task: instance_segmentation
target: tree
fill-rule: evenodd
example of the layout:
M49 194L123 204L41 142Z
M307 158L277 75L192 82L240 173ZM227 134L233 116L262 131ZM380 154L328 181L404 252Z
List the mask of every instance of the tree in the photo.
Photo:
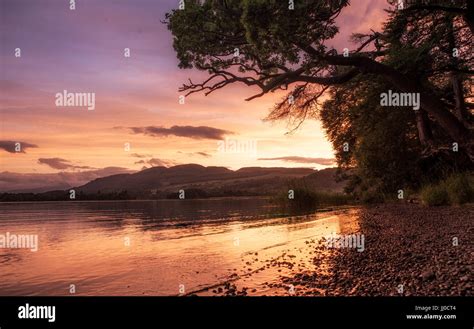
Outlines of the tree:
M287 119L297 128L306 118L317 117L326 102L324 96L336 97L340 88L362 85L368 88L374 79L387 89L420 94L421 110L413 117L418 134L417 138L423 145L425 154L430 155L457 143L470 162L474 162L474 142L472 127L472 96L468 88L472 87L473 57L471 0L458 0L454 6L451 1L438 1L436 6L412 0L401 10L396 3L391 7L387 21L382 31L352 36L355 47L347 55L326 45L338 32L335 20L349 4L349 0L317 0L295 1L293 11L286 1L268 0L207 0L202 3L198 1L186 1L184 10L174 10L166 15L166 23L173 35L173 43L181 68L194 68L208 72L209 76L204 82L184 84L180 90L188 95L197 92L208 94L234 83L242 83L258 91L248 101L279 89L290 90L289 95L279 102L268 116L269 120ZM410 119L399 117L399 124L412 125ZM343 104L350 107L364 100L353 97L353 104ZM379 96L371 93L373 107ZM334 108L333 118L338 121L338 109ZM462 56L453 57L454 49Z

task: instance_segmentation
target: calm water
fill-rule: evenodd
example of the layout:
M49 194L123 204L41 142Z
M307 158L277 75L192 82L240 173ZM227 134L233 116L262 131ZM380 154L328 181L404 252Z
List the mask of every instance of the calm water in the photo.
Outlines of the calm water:
M253 274L245 264L265 262L291 250L299 250L300 270L311 270L311 253L305 251L305 240L318 239L330 233L353 229L357 218L355 209L342 210L297 217L283 216L264 199L252 198L237 199L142 201L54 202L28 203L0 203L0 235L11 234L37 234L39 240L37 252L26 249L0 249L0 295L70 295L70 284L75 285L76 295L177 295L183 292L187 294L198 291L204 295L213 293L208 288L225 281L234 275L242 275L242 284L255 289L255 294L271 294L261 283L276 280L280 274L269 270Z

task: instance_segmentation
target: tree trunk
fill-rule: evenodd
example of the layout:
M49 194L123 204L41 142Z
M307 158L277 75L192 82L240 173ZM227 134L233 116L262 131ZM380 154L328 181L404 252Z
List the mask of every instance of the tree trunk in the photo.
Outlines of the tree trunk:
M458 119L459 120L464 123L467 117L466 112L466 108L464 100L463 84L461 75L457 72L453 71L451 74L451 80L455 102L455 114ZM457 48L454 32L453 20L447 16L446 20L446 24L449 30L448 35L449 49L447 49L447 53L450 57L452 66L457 69L459 65L457 57L451 55L454 48Z
M398 89L402 92L419 93L421 106L424 110L434 118L452 140L451 142L456 142L466 153L474 164L474 139L473 132L468 129L461 121L457 119L455 115L448 110L443 102L426 90L418 83L402 74L395 69L366 57L349 57L335 56L331 58L326 58L330 64L337 65L352 65L358 68L363 73L370 73L384 76L389 81Z
M462 122L466 122L467 114L466 108L464 100L464 96L462 82L460 78L458 73L454 72L453 71L451 78L453 89L456 107L455 114L458 119Z
M464 150L474 164L474 139L473 132L468 129L456 116L447 109L445 104L433 94L426 90L418 83L391 67L367 57L360 56L346 57L338 55L322 55L315 49L309 45L297 44L300 48L318 60L326 61L329 65L352 66L358 68L361 73L369 73L383 76L401 92L419 93L421 106L427 113L431 115L451 139L451 142L456 142Z
M416 120L419 139L421 144L426 147L430 147L432 146L433 138L431 128L429 124L429 119L426 113L423 109L421 109L416 112Z

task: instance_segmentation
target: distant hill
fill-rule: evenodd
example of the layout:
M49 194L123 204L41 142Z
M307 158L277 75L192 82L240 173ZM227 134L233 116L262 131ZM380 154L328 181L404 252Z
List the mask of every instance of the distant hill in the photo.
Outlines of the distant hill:
M195 164L187 164L170 167L153 167L134 173L117 174L95 179L86 184L74 188L78 199L118 199L177 198L180 190L185 190L186 198L198 198L232 196L270 196L288 189L290 182L303 182L312 189L317 190L335 192L342 192L345 182L336 182L335 175L337 168L330 168L318 171L308 168L287 168L275 167L271 168L259 167L248 167L233 171L223 167L210 166L206 167ZM69 198L69 188L62 190L58 190L40 193L24 193L16 194L8 193L0 194L0 201L65 200Z
M233 171L223 167L206 167L195 164L187 164L168 168L164 167L154 167L131 174L120 174L96 179L75 189L86 194L97 193L112 193L126 190L128 193L135 194L164 194L177 193L180 189L189 190L201 190L211 195L241 194L254 195L267 195L279 190L285 189L289 180L306 177L308 182L317 188L332 191L341 191L344 184L336 182L334 178L335 168L331 168L318 171L307 168L278 168L248 167Z

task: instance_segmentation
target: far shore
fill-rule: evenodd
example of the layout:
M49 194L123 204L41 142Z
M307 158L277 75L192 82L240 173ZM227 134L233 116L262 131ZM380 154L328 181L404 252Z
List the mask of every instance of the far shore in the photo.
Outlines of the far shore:
M85 199L78 199L70 200L72 199L64 200L46 200L24 201L1 201L0 199L0 204L5 203L39 203L37 202L45 203L52 202L50 203L59 202L72 202L70 203L79 202L137 202L160 201L199 201L214 200L237 199L252 199L256 198L261 199L271 199L272 196L261 195L263 196L227 196L217 197L201 198L177 199L166 198L152 199L148 198L144 199L106 199L102 200L98 199L91 200Z

